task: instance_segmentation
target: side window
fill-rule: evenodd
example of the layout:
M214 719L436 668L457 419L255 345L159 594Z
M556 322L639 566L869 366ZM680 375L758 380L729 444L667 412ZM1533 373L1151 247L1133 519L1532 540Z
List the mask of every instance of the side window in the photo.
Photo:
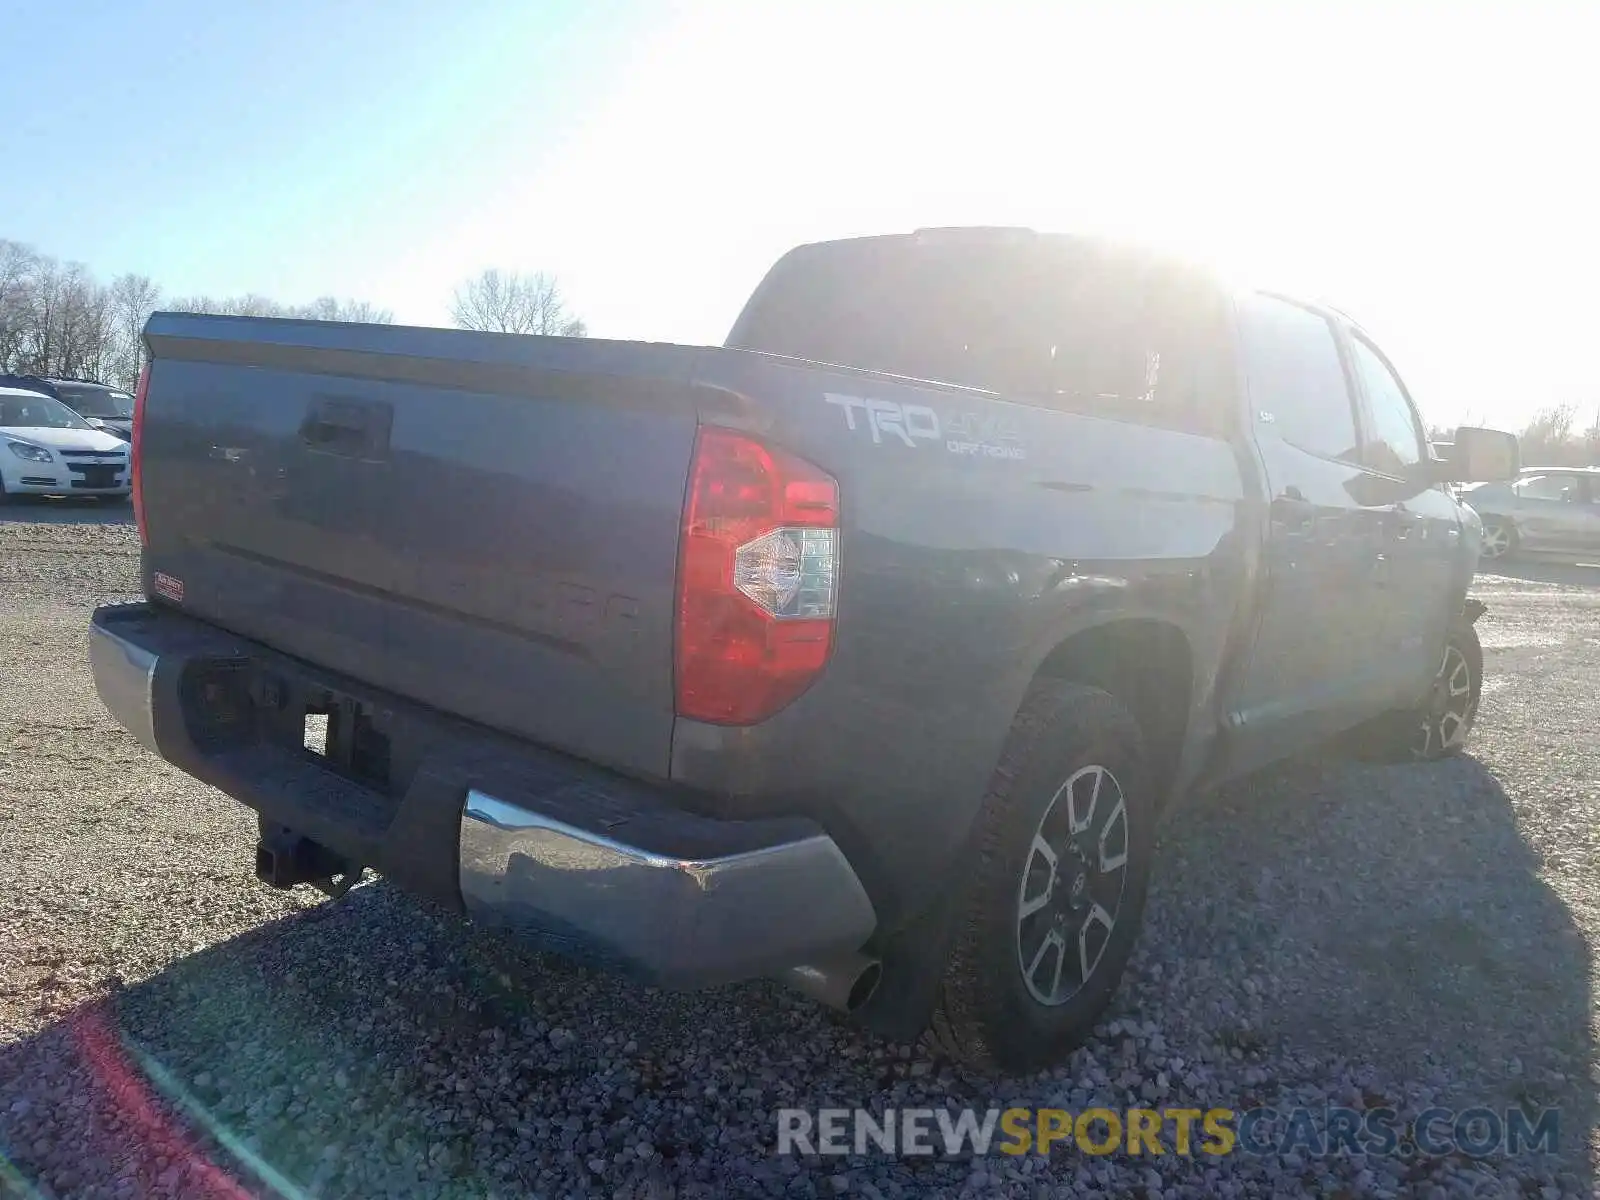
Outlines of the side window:
M1571 476L1555 475L1540 475L1523 478L1514 487L1521 498L1553 501L1582 500L1580 481Z
M1044 401L1055 408L1208 433L1222 432L1232 420L1233 400L1227 362L1227 328L1221 294L1207 278L1164 267L1108 263L1101 269L1087 269L1058 282L1040 314L1044 319L1040 340L1049 352Z
M1360 335L1353 335L1351 341L1355 366L1367 399L1372 426L1370 443L1364 449L1368 465L1390 474L1399 474L1421 462L1425 456L1423 432L1401 383L1379 354Z
M1356 463L1360 461L1354 413L1345 375L1331 326L1322 316L1299 306L1261 293L1241 297L1239 308L1243 354L1253 410L1269 415L1277 436L1300 449L1322 457Z

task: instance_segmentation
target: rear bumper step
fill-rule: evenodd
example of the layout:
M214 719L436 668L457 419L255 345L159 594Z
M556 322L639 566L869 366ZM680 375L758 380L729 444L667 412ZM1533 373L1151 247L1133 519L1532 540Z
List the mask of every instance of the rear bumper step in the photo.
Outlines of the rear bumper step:
M400 884L533 945L669 987L694 987L758 976L858 949L874 931L874 909L847 858L819 825L800 818L721 821L686 811L667 788L650 786L339 678L158 605L99 608L91 626L90 660L100 698L112 715L150 750L346 862L371 866ZM305 697L331 694L361 706L393 749L381 783L342 774L299 744Z

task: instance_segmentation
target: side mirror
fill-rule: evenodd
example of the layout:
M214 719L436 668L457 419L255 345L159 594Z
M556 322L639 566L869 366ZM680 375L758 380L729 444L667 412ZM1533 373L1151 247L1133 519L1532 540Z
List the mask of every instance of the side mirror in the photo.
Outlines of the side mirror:
M1516 479L1520 469L1520 450L1517 436L1506 432L1476 427L1460 427L1457 431L1447 459L1439 464L1441 481L1459 483L1503 482Z

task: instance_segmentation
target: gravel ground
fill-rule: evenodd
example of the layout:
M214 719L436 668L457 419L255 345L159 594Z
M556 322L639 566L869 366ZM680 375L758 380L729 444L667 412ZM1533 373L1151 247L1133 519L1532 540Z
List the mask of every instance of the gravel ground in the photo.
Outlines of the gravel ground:
M1192 803L1166 826L1143 945L1103 1034L1049 1076L998 1081L965 1075L918 1048L882 1043L770 984L743 985L692 996L660 994L501 945L377 882L333 904L304 889L285 896L258 886L248 869L255 825L245 810L151 758L102 713L83 661L89 608L136 591L137 540L124 511L28 506L0 520L0 1190L61 1196L904 1196L1590 1196L1597 1081L1590 941L1600 933L1595 809L1600 803L1600 569L1530 566L1480 580L1489 681L1471 755L1444 765L1382 768L1306 761ZM1329 1156L1093 1158L1074 1152L960 1161L774 1155L779 1107L1004 1107L1015 1102L1081 1107L1387 1104L1412 1115L1428 1106L1561 1106L1561 1155L1489 1160Z

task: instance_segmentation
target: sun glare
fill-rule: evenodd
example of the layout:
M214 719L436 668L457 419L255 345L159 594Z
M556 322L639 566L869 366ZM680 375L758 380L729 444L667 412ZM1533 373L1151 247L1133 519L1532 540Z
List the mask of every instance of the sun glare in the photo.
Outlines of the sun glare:
M386 286L414 296L426 318L466 262L557 271L596 335L717 342L768 264L795 242L957 223L1016 224L1069 232L1102 232L1170 248L1239 279L1336 302L1390 344L1426 410L1452 418L1470 410L1515 421L1531 379L1548 365L1461 334L1484 317L1524 329L1592 326L1593 305L1570 281L1600 267L1600 245L1573 187L1560 187L1582 112L1596 110L1574 27L1595 23L1579 9L1521 13L1511 37L1502 18L1477 8L1250 5L1023 6L957 10L939 6L721 5L690 7L639 41L626 64L562 125L554 149L520 165L512 154L504 189L464 201L458 221L398 257ZM1531 318L1519 297L1544 290L1555 303ZM1551 392L1562 384L1553 371L1537 385Z

